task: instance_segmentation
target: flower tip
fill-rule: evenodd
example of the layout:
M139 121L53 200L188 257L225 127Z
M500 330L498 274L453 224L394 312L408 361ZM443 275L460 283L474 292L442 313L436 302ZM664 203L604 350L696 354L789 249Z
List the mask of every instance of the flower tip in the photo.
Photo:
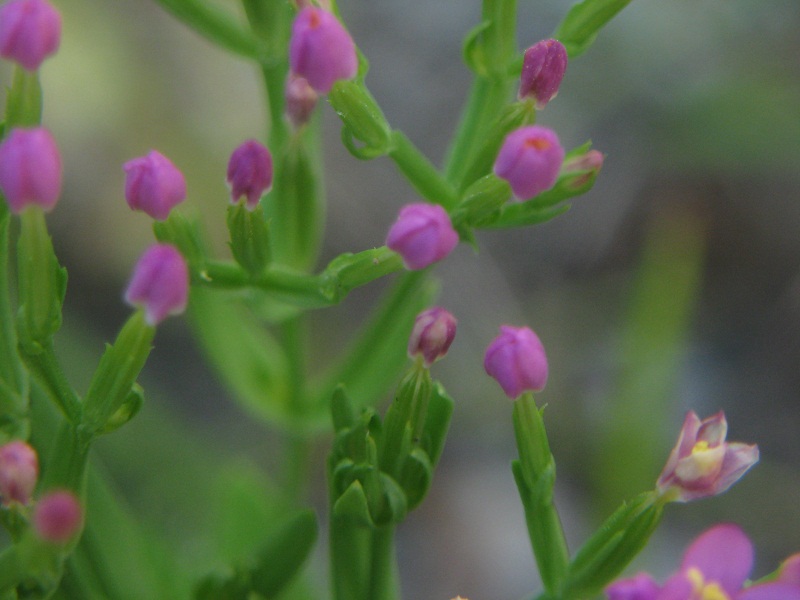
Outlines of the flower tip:
M246 196L246 205L249 210L255 210L262 195L271 189L273 178L273 163L271 154L265 146L256 140L251 139L244 142L232 152L227 169L227 181L231 190L231 202L235 204L242 196Z
M62 177L62 162L56 142L48 130L42 127L35 128L14 128L0 146L0 186L12 212L19 213L29 205L37 205L45 211L51 211L55 206L61 193Z
M453 315L445 309L440 307L434 307L420 313L416 318L408 344L408 353L411 358L418 356L423 357L425 367L429 368L432 364L446 355L456 335L457 321Z
M126 200L131 209L144 212L156 220L166 220L173 207L181 203L186 197L186 182L182 173L167 157L155 150L151 150L147 155L130 160L123 165L125 173L125 194Z
M484 359L484 370L498 382L506 395L512 400L517 398L525 391L538 392L545 388L549 370L545 350L538 336L528 327L501 326L499 335L491 342L486 351Z
M449 215L441 206L423 203L412 203L402 208L395 223L391 226L386 239L386 245L392 250L400 254L406 267L411 270L421 270L446 257L458 245L459 237L452 225Z
M0 7L0 56L13 61L29 71L37 71L44 60L55 53L59 48L61 36L61 15L47 0L13 0Z
M0 446L0 501L5 507L15 502L24 505L29 503L37 482L39 469L37 455L34 449L24 441L16 440Z
M535 101L536 108L541 110L556 96L567 67L568 59L566 50L562 43L554 39L547 39L539 42L527 49L524 55L518 96L520 100L531 99Z
M143 307L145 311L145 319L149 325L156 326L168 316L180 314L185 310L188 300L189 277L187 264L178 250L169 244L155 244L146 250L137 263L131 280L125 293L125 300L130 305Z

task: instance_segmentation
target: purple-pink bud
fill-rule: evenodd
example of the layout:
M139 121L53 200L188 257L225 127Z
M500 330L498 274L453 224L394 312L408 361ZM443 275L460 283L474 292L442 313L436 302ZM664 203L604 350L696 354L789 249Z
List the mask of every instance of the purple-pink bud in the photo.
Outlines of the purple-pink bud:
M583 186L593 177L597 175L603 166L605 156L600 152L596 150L590 150L584 154L568 159L563 163L562 170L562 175L573 175L568 181L566 185L571 189L577 189Z
M133 159L125 163L123 167L126 174L125 183L125 193L126 199L131 209L143 211L156 220L166 220L172 208L181 202L186 198L186 184L183 174L168 158L153 149L147 155Z
M62 178L62 164L59 151L54 139L47 129L41 127L30 129L13 129L10 134L0 145L0 186L8 202L11 211L18 214L29 204L39 205L43 210L48 211L54 207L60 195Z
M660 590L659 586L649 574L642 572L630 578L617 580L604 590L609 600L650 600L655 597Z
M290 75L285 88L285 110L289 120L295 128L299 128L308 122L316 106L319 97L317 93L311 86L305 78L298 75Z
M45 0L12 0L0 8L0 56L15 61L29 71L36 71L45 58L55 53L59 47L61 34L61 17L57 10Z
M290 67L293 74L304 77L313 89L322 94L329 92L334 83L341 79L351 79L356 75L358 68L358 61L354 43L348 32L332 13L318 8L306 7L300 11L293 22L289 53Z
M488 346L484 360L484 366L486 373L495 378L509 398L516 399L525 391L540 391L545 387L548 376L548 363L544 348L537 335L528 327L517 328L509 326L500 326L501 333Z
M390 249L400 254L407 269L414 270L422 269L446 257L457 245L459 238L453 227L448 214L441 206L423 203L412 203L402 208L397 219L388 232L386 244Z
M515 130L506 136L494 165L494 173L509 183L515 196L522 201L530 199L552 187L558 179L565 153L555 132L547 128L539 126L528 126Z
M155 244L146 250L139 260L125 294L125 300L131 305L144 307L146 320L150 325L155 326L168 316L182 313L187 305L189 281L188 269L185 260L176 248L167 244Z
M257 206L262 195L271 188L273 177L273 162L269 150L259 142L251 139L246 141L234 150L229 161L227 171L227 181L231 189L231 202L236 203L242 195L246 196L246 205L249 210L254 210Z
M540 110L557 95L560 84L566 71L568 59L565 47L558 41L554 39L549 39L538 42L525 51L518 95L520 100L528 98L535 100L535 107Z
M433 307L422 312L417 316L411 333L408 345L408 355L413 358L419 355L423 357L425 366L429 368L434 362L445 356L455 337L457 321L450 312L440 307Z
M34 490L38 477L38 459L35 450L25 442L18 440L4 444L0 449L0 501L5 507L14 502L27 505Z
M38 500L33 517L34 528L41 539L53 543L64 543L70 540L80 529L82 518L82 511L79 501L71 491L61 490L49 493Z

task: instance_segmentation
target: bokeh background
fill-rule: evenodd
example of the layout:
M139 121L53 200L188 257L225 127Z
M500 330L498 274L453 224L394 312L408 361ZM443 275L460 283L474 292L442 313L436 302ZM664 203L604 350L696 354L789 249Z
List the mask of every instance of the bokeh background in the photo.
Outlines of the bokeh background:
M423 600L464 596L473 599L517 599L539 586L509 465L514 454L510 404L481 368L483 351L501 323L530 324L540 335L550 356L551 380L541 399L559 469L558 500L574 546L622 499L653 485L688 408L704 416L725 409L732 439L759 443L763 460L744 480L723 497L671 508L653 544L632 568L649 568L662 577L674 567L686 542L715 521L739 522L757 544L758 576L800 548L800 133L800 6L796 0L636 0L603 31L590 51L571 63L558 97L540 115L539 122L555 128L568 148L590 140L607 158L595 188L555 221L531 229L481 233L478 253L463 245L435 271L442 283L440 302L459 317L459 334L448 358L434 369L457 403L451 431L430 497L398 530L403 596ZM265 137L263 94L255 67L218 49L181 25L150 0L54 0L65 18L62 49L43 69L45 120L59 141L65 160L65 195L49 221L58 255L70 274L65 323L57 343L77 388L84 389L105 341L111 340L130 310L120 300L131 266L153 238L148 217L128 211L123 195L123 162L157 147L184 171L190 191L185 211L201 214L219 255L225 255L225 168L230 151L247 137ZM97 455L138 520L201 575L219 559L207 535L223 517L216 502L233 473L251 479L279 468L281 433L240 410L203 361L185 322L173 318L159 329L155 350L142 377L148 400L135 422L99 443ZM461 40L481 15L478 0L340 0L342 14L371 65L367 83L393 125L407 133L436 163L442 158L468 88L470 76L460 57ZM339 123L329 107L323 105L328 213L322 265L338 253L380 246L400 206L415 197L387 159L359 163L339 144ZM379 282L353 294L342 306L315 314L313 336L320 366L339 352L385 284ZM520 0L519 40L522 48L550 35L570 4L567 0ZM312 499L325 521L324 439L314 454ZM314 565L324 586L325 564L321 549ZM239 13L238 2L219 0L219 6Z

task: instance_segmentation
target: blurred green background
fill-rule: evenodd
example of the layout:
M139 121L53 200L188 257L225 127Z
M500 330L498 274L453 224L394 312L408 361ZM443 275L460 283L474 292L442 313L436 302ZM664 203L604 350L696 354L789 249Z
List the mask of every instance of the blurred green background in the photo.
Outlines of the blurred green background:
M510 404L480 367L484 349L502 323L533 326L548 349L552 379L538 400L548 405L546 417L559 469L558 498L573 546L621 500L654 483L687 409L705 416L724 408L730 424L729 439L759 443L763 460L734 490L719 498L671 508L656 541L636 566L664 575L675 566L686 541L714 522L730 519L741 524L758 546L758 576L800 547L800 97L800 4L795 0L635 1L602 32L592 49L570 65L558 97L540 114L539 122L555 128L568 148L590 140L607 158L597 185L564 216L534 229L481 233L479 254L463 245L435 271L442 282L441 302L459 318L458 336L448 358L433 369L458 403L450 436L430 497L399 530L401 571L406 598L517 598L538 586L509 464L514 455ZM147 0L53 0L65 17L62 49L43 69L46 123L58 139L65 161L65 194L49 221L58 255L70 274L64 327L56 342L82 391L106 341L112 339L129 310L120 300L131 266L152 238L149 217L128 211L123 195L123 162L156 147L185 173L190 195L182 210L202 214L220 257L225 254L226 166L229 154L245 137L265 137L263 96L256 68L213 47ZM200 575L236 549L216 550L206 532L219 529L219 502L241 482L281 467L277 448L282 434L240 411L203 362L184 322L174 318L159 329L155 350L142 376L148 402L134 423L99 443L97 453L139 520L178 553L185 568ZM341 0L342 14L372 65L367 82L392 124L407 133L436 163L442 158L471 79L460 58L461 39L481 15L478 0ZM387 159L359 163L339 145L339 122L328 106L323 106L328 214L322 265L338 253L379 246L401 205L415 198ZM342 306L314 314L314 344L320 366L340 350L386 282L379 282L353 294ZM548 36L571 4L563 0L520 1L519 39L523 47ZM323 440L314 456L312 499L325 521L324 458L328 443ZM219 0L219 6L239 14L238 2ZM326 570L321 550L315 566Z

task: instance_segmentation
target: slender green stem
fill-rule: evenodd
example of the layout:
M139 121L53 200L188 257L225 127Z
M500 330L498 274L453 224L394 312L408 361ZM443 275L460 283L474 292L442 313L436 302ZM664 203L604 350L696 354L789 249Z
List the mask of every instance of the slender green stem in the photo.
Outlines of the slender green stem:
M42 344L40 353L34 354L23 354L26 364L31 372L48 393L64 416L73 424L77 425L81 421L82 408L80 399L67 380L55 354L52 340L48 340Z
M0 592L6 593L14 588L23 577L24 573L22 571L18 554L13 546L0 553Z
M385 526L374 529L372 533L372 550L371 557L372 561L371 570L369 595L367 600L393 600L399 597L399 592L396 580L396 571L394 541L394 526Z
M7 397L4 393L0 402L3 412L23 413L25 409L27 384L22 364L17 348L17 338L14 320L14 312L11 304L10 293L10 284L8 264L9 252L9 214L6 208L4 200L0 199L0 261L0 375L5 385L16 397Z
M445 180L436 168L420 150L400 131L393 131L392 136L392 148L388 154L411 183L417 192L430 201L441 205L448 209L453 207L458 199L455 189Z

